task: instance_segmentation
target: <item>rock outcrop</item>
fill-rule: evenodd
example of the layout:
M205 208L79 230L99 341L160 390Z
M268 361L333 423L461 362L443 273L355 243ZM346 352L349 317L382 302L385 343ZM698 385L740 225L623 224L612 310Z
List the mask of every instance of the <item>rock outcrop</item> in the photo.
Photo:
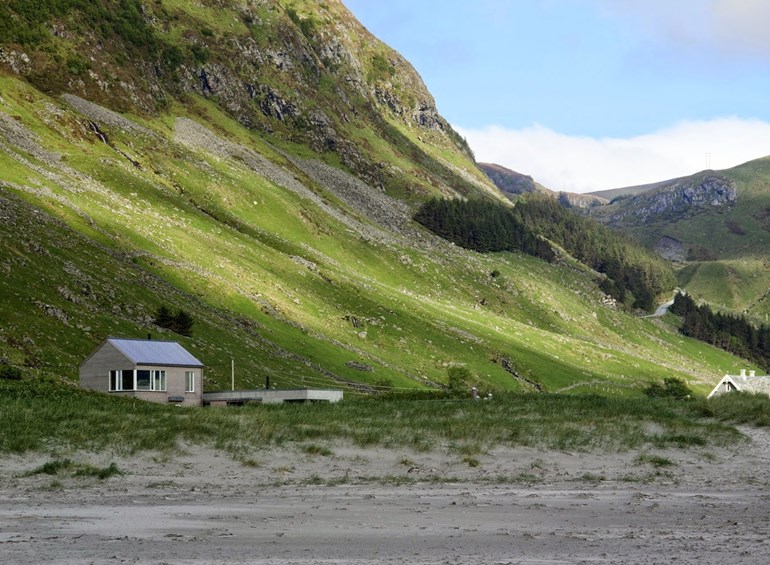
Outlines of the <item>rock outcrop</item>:
M620 198L609 205L593 210L594 217L614 227L646 225L659 221L677 221L706 210L727 209L734 205L737 195L735 183L727 177L712 171L706 172L673 181L656 189L637 195Z

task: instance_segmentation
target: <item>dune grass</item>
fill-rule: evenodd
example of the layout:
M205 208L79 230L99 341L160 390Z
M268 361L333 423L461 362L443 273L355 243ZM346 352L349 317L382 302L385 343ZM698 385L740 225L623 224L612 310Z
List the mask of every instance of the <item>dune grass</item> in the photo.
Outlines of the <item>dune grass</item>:
M66 459L55 459L41 465L26 473L27 476L44 474L47 475L58 475L66 473L76 477L94 477L103 480L107 479L113 476L125 474L113 461L110 465L101 468L87 463L81 463Z
M350 399L337 404L283 405L256 405L226 409L172 407L95 393L52 382L32 381L0 381L0 453L50 452L55 455L80 450L128 455L140 452L175 452L190 444L205 445L240 456L272 446L294 444L309 454L333 455L335 445L346 444L369 447L410 448L416 451L453 450L470 456L500 446L523 446L547 450L616 452L646 447L663 448L698 448L729 445L743 439L733 423L767 425L770 415L770 398L757 396L731 395L711 400L676 401L665 399L537 394L502 394L487 402L462 399Z

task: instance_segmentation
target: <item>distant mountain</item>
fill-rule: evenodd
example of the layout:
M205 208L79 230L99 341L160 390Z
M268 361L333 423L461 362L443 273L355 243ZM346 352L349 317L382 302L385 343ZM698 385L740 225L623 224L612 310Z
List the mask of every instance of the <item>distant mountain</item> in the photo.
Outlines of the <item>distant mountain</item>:
M770 157L756 160L723 171L704 171L690 176L642 186L598 193L606 196L615 195L611 204L588 210L591 217L632 234L650 247L658 249L662 254L680 263L679 282L697 299L705 300L719 309L749 314L758 321L767 322L770 312L770 264L767 259L770 255Z
M578 208L586 208L606 204L609 200L597 195L553 191L536 182L531 176L522 174L497 164L487 163L478 163L478 166L501 191L509 198L514 200L519 195L535 192L543 193L558 198L566 205Z
M711 171L705 171L698 174L669 181L638 187L635 193L618 194L611 203L592 212L593 216L614 227L645 226L662 222L672 224L714 210L728 210L734 205L737 194L735 183L727 176Z

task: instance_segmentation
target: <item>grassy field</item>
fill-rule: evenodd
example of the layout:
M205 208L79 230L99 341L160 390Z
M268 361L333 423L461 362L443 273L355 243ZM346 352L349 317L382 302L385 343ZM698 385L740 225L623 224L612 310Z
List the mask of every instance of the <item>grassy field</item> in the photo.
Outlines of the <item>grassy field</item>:
M743 258L731 260L722 260L690 263L678 272L679 284L697 301L705 301L718 310L745 313L752 318L754 322L768 323L770 312L770 301L766 300L770 289L767 284L770 279L770 265L765 258Z
M686 401L640 397L629 398L580 395L501 394L486 402L442 397L360 399L347 399L338 404L287 405L258 405L224 409L196 408L183 409L85 391L69 385L39 381L0 381L0 454L43 452L59 458L76 451L111 452L123 456L141 452L178 452L184 445L199 444L226 451L232 455L289 443L312 446L307 449L334 451L335 444L410 449L418 451L448 450L471 455L500 446L523 446L549 450L614 452L645 447L694 448L729 445L743 438L733 424L770 425L770 399L762 396L727 395L710 400L699 398Z

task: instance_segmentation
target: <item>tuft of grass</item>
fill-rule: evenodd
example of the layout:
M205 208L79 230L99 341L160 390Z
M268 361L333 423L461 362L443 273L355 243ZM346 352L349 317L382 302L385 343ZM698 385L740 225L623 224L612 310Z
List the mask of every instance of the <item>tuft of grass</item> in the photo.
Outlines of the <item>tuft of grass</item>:
M73 466L73 462L69 459L59 459L50 461L26 473L25 476L29 476L41 474L56 475L63 470L69 469Z
M305 453L309 455L318 455L328 457L334 455L333 451L326 447L315 444L309 444L301 446L301 450Z
M466 463L469 467L474 468L479 467L480 463L479 459L469 456L466 455L463 459L463 463Z
M74 473L74 476L83 477L95 477L101 480L105 480L113 476L122 475L125 473L113 462L106 467L101 468L86 464L82 464L77 466Z
M657 447L661 447L674 446L680 448L699 447L707 444L707 439L701 436L684 434L665 434L654 437L654 442Z
M177 486L176 482L169 480L163 481L155 481L147 484L146 488L151 489L155 489L172 488Z
M589 472L586 472L578 478L578 480L588 482L602 482L607 480L606 476L593 473Z
M652 454L640 454L636 459L637 464L650 464L657 468L675 466L675 462L665 457Z
M515 475L508 477L508 481L501 481L504 482L521 483L530 484L534 484L539 483L543 481L542 477L531 473L526 472L522 472Z
M101 468L85 463L76 463L69 459L58 459L46 463L24 474L24 476L31 476L41 474L54 475L58 475L62 472L67 471L73 476L80 477L95 477L101 480L104 480L113 476L124 474L114 462L106 467Z

